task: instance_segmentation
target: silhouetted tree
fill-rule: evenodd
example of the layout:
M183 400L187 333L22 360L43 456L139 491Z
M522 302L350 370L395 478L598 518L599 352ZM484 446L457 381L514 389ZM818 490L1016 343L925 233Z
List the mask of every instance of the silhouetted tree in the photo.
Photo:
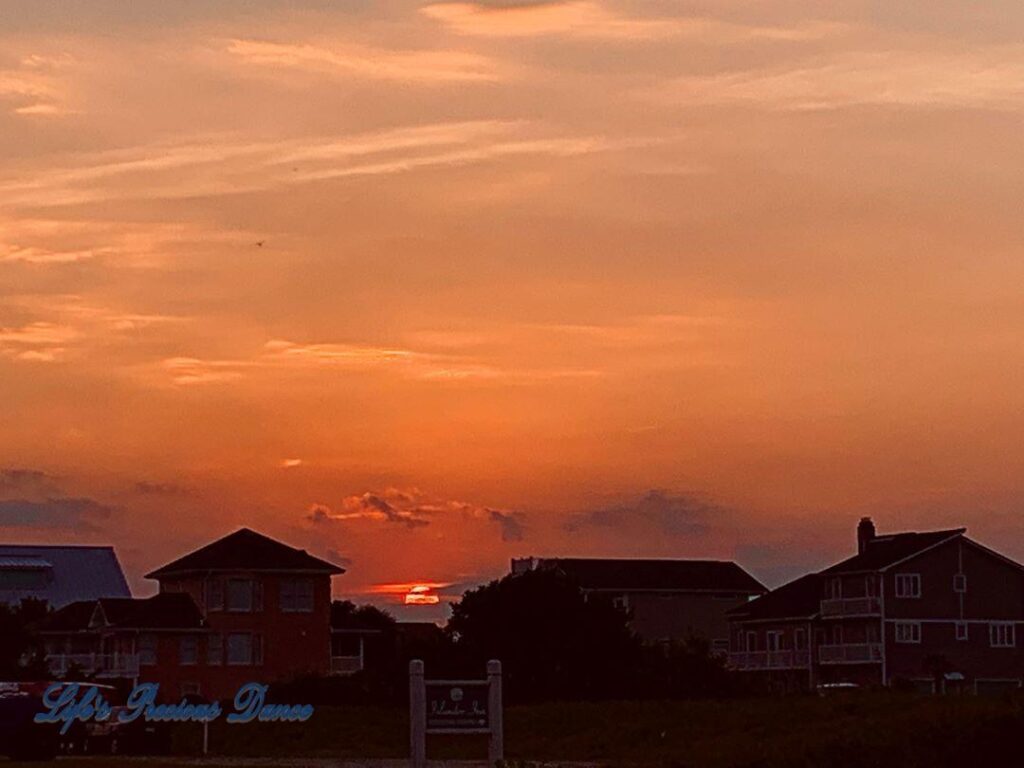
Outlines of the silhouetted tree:
M358 605L349 600L332 601L331 608L331 626L374 629L382 631L389 631L393 629L396 622L393 616L387 612L372 605Z
M32 626L47 616L47 602L29 598L23 600L15 607L0 604L0 680L46 679L49 675L43 654L32 631Z
M503 662L508 697L512 700L592 699L630 694L640 658L640 643L628 626L629 615L598 594L584 595L577 585L555 570L543 570L508 576L468 592L452 608L452 615L446 629L461 657L480 674L487 659L496 658Z

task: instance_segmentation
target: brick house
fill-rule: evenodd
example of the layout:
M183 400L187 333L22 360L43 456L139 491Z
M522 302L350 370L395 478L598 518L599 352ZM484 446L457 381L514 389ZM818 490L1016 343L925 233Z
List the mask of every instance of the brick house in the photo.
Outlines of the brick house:
M982 692L1019 687L1024 679L1024 646L1019 637L1024 628L1024 567L965 536L966 529L877 535L870 518L863 518L857 528L858 554L824 570L802 577L730 612L730 663L733 668L761 676L769 686L782 690L802 690L825 684L889 685L904 684L931 691L965 690Z
M229 698L246 681L274 682L306 675L325 675L331 673L331 577L344 572L341 568L248 529L237 530L146 575L159 582L159 594L150 599L104 600L73 603L55 614L42 626L52 670L93 659L91 672L107 677L160 683L163 696L172 699L186 693L197 693L212 699Z
M697 637L706 640L714 651L725 653L729 647L729 627L727 611L745 604L754 596L763 594L768 590L736 563L729 561L653 559L523 558L512 560L511 569L514 574L536 569L552 568L560 571L577 583L584 594L598 593L610 597L614 603L630 612L632 629L647 642L662 642Z

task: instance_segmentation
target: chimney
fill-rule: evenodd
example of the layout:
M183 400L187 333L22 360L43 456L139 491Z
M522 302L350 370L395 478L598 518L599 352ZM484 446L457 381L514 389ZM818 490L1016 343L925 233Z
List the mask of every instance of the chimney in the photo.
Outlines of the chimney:
M870 517L862 517L857 527L857 536L858 554L865 552L870 542L874 539L876 534L875 527Z

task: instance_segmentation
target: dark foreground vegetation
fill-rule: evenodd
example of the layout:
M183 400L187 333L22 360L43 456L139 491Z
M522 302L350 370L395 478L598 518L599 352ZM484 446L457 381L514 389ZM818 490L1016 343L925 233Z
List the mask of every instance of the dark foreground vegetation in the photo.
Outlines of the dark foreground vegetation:
M870 768L941 768L968 765L1021 765L1020 735L1024 729L1024 701L970 697L931 697L907 693L875 692L820 698L814 696L701 701L566 703L510 707L506 715L506 751L509 762L597 762L613 765L683 766L697 768ZM407 757L407 722L405 710L362 707L320 707L311 722L303 725L252 725L231 727L219 722L211 729L211 752L221 755L271 757L319 756L340 758ZM465 737L457 740L432 737L427 747L430 758L479 758L487 753L484 743ZM175 733L176 751L194 754L199 745L199 727L187 726Z

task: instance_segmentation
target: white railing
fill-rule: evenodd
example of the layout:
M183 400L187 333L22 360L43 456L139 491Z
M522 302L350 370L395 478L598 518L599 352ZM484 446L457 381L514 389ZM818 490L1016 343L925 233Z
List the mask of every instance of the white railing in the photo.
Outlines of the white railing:
M100 677L137 677L139 673L139 660L137 655L133 654L49 654L45 659L52 674L62 678L72 669L78 669L84 674Z
M851 616L875 616L881 614L881 605L878 597L870 596L866 597L829 599L822 600L820 605L822 617Z
M762 651L729 653L729 667L740 670L797 669L809 667L810 657L809 650L783 650L781 651Z
M331 674L338 675L342 675L353 674L363 669L363 660L361 656L332 656L331 661Z
M882 662L882 643L861 643L859 644L836 644L819 646L819 663L824 664L867 663Z

